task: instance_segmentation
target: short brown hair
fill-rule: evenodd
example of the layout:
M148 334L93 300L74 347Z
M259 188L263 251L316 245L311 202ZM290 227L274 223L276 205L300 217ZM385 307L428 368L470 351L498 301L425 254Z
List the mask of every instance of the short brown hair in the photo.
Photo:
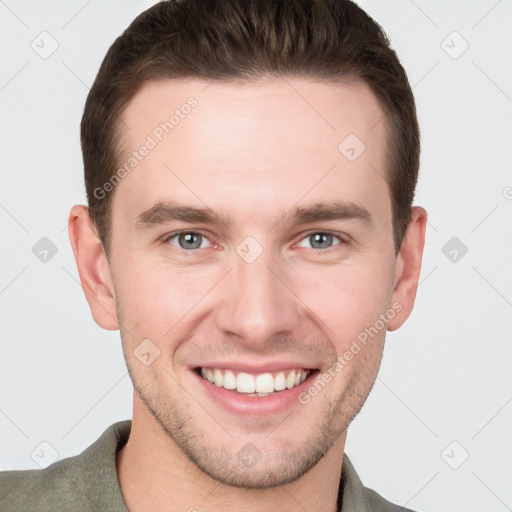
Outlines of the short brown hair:
M121 155L121 114L138 91L149 81L176 78L194 78L219 81L254 80L266 76L299 76L322 81L361 80L371 88L384 111L389 136L388 155L385 175L391 194L395 251L399 251L408 225L418 176L420 143L414 98L405 72L381 27L359 7L349 0L163 0L140 14L109 48L86 100L81 126L81 139L87 197L90 213L108 258L110 252L112 191L99 197L96 191L115 174Z

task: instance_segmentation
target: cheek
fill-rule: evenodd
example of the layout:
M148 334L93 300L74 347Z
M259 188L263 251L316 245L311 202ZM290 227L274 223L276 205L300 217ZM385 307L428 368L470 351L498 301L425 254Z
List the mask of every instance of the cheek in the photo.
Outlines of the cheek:
M140 336L158 340L169 336L174 327L189 313L191 314L194 307L211 286L208 276L199 272L192 272L188 269L181 268L177 269L158 262L139 262L132 260L119 268L116 291L118 307L121 311L126 328Z
M392 274L391 270L376 262L370 264L353 266L339 266L321 269L310 275L306 283L302 285L302 292L299 294L312 311L334 332L337 340L341 343L347 343L367 326L372 325L387 308L391 294L391 284Z

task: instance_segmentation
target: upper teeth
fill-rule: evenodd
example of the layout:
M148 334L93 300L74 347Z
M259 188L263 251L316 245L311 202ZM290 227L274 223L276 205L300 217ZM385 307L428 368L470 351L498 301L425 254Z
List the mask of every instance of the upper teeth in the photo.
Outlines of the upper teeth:
M307 378L309 371L304 369L296 369L274 372L276 373L265 373L254 375L243 372L235 372L229 369L209 368L201 368L201 376L217 386L230 390L236 389L240 393L270 393L283 390L287 388L290 389L300 384Z

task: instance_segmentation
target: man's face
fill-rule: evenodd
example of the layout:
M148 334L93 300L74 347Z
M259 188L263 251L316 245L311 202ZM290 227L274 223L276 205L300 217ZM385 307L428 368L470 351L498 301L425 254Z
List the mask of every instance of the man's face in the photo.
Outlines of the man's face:
M133 418L155 418L174 443L206 473L227 484L250 487L282 485L305 473L340 439L366 399L378 372L386 329L377 321L391 309L396 261L393 244L390 191L384 179L386 142L384 114L368 86L274 79L243 85L171 80L148 84L138 93L123 114L124 151L121 166L143 145L150 148L116 188L112 206L113 228L111 270L124 353L139 401ZM378 326L349 362L333 367L366 328ZM185 215L186 210L167 211L164 206L211 210L213 217ZM331 211L336 203L338 215L299 215L306 210ZM286 387L267 396L254 396L253 382L262 391ZM323 386L318 383L329 369L331 377ZM161 127L175 113L168 133ZM289 377L293 369L302 376ZM317 393L308 392L317 383Z

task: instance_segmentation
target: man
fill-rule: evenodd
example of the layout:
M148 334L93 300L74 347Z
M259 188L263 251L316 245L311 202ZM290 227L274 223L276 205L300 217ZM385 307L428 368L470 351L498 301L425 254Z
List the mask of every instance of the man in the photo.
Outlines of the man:
M427 215L421 207L412 207L419 163L419 136L413 96L405 73L379 26L353 3L345 0L272 1L254 0L183 0L159 3L137 17L109 49L87 99L81 127L88 206L75 205L69 215L69 234L84 291L96 323L105 329L120 330L125 358L134 387L133 419L113 425L83 453L39 471L12 471L1 474L2 510L216 511L221 510L404 511L363 486L344 450L348 426L367 398L379 369L386 332L400 328L412 310L420 271Z

